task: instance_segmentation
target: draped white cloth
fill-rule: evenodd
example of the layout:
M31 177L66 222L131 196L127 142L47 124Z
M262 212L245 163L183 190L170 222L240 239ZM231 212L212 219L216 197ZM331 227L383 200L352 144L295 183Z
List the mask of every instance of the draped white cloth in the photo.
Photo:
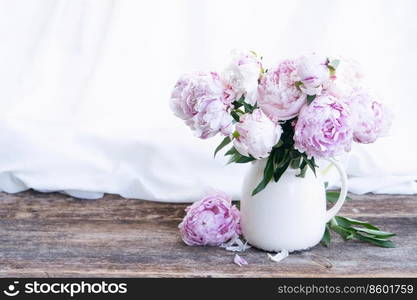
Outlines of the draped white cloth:
M263 55L266 64L274 64L280 59L314 51L326 54L340 54L360 61L372 87L393 109L396 115L391 135L371 145L355 145L351 154L343 158L350 180L350 191L357 193L417 193L416 128L417 130L415 79L417 44L417 20L415 16L417 1L407 1L220 1L142 1L76 0L12 1L2 0L0 4L0 165L0 190L14 193L30 188L42 191L63 191L80 198L98 198L104 193L115 193L127 197L161 201L195 201L206 187L221 189L238 198L242 177L248 165L225 165L225 159L220 156L213 160L213 151L219 139L197 140L182 122L173 116L167 105L171 89L180 73L197 70L219 70L233 48L252 49ZM334 187L338 184L331 171L328 176Z

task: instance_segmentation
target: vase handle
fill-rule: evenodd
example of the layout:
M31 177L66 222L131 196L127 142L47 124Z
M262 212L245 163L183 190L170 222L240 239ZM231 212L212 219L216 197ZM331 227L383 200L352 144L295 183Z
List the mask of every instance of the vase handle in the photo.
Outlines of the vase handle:
M326 212L325 219L326 223L332 219L339 211L343 205L345 201L347 194L347 177L346 172L345 172L343 167L334 159L332 158L326 159L331 162L336 168L340 176L341 180L341 191L338 199L334 206Z

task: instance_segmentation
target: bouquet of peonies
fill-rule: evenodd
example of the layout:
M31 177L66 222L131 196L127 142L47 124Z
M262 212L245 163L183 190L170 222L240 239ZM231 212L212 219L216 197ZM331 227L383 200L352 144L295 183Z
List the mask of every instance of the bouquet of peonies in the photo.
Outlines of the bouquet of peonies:
M253 195L261 191L272 179L278 181L287 168L299 169L299 176L303 177L309 167L315 172L316 164L315 159L332 157L350 149L352 142L363 143L372 143L379 137L387 133L391 123L391 115L387 108L375 99L363 85L361 72L354 62L338 58L325 57L314 54L280 62L274 69L264 69L261 58L254 52L240 52L234 51L229 64L222 72L195 73L183 75L176 84L172 93L170 104L176 116L182 119L195 133L197 137L204 139L220 134L226 136L216 149L215 154L230 143L234 145L224 154L230 156L229 163L245 163L260 159L267 159L262 181L253 191Z

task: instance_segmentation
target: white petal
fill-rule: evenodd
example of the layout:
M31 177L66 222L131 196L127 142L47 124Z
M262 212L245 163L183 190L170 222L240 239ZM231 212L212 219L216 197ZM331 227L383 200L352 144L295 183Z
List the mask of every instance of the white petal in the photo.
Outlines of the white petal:
M252 247L246 243L245 244L237 237L235 238L234 238L227 243L221 245L219 246L226 249L224 250L235 252L243 252Z
M267 254L270 260L274 261L275 262L279 262L288 257L289 253L287 250L283 249L280 252L275 255Z

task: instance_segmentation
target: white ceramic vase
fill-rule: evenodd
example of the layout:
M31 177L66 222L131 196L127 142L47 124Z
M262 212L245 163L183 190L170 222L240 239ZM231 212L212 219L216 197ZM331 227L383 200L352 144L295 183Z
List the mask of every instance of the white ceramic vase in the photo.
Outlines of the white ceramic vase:
M279 251L284 249L290 252L309 249L319 243L323 235L326 223L337 214L345 200L347 192L347 178L343 167L333 159L328 160L336 166L341 178L342 186L340 196L337 202L330 210L326 210L326 203L325 188L318 171L317 178L309 168L304 178L296 177L299 171L289 167L277 183L273 180L267 184L266 188L254 196L251 196L252 192L262 179L266 160L260 160L253 162L251 167L245 177L243 185L241 203L241 224L244 237L252 246L268 251Z

